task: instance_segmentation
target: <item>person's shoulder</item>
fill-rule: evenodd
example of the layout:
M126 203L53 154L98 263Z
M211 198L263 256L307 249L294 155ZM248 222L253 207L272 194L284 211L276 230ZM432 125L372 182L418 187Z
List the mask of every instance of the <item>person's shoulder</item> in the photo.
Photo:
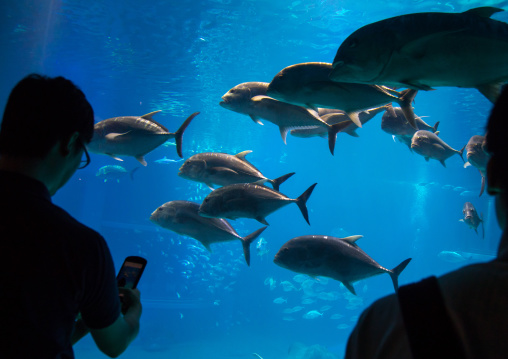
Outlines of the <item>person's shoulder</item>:
M98 232L77 220L65 210L58 206L54 205L54 214L58 222L58 226L59 226L61 230L71 232L73 236L78 238L89 239L103 240L103 238Z

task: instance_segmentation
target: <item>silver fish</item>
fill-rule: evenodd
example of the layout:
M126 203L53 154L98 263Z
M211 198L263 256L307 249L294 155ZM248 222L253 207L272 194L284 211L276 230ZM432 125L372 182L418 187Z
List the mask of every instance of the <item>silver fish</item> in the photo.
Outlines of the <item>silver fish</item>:
M154 223L162 227L182 235L188 236L197 240L202 243L205 248L211 252L210 245L214 243L236 240L241 240L245 258L247 265L250 265L250 245L267 227L261 228L246 237L241 237L237 233L227 221L223 219L213 218L204 218L198 214L199 208L199 204L187 201L170 201L157 208L150 216L150 220Z
M175 138L177 146L177 153L182 158L182 138L185 130L192 120L200 112L196 112L189 116L175 133L171 133L162 125L153 120L152 116L160 111L156 111L139 117L135 116L126 116L107 119L99 122L94 125L94 134L92 140L87 146L90 152L109 155L118 160L123 161L116 156L131 156L136 158L139 162L145 166L147 165L144 156L165 142L169 139Z
M478 214L474 206L471 202L466 202L463 206L463 212L464 218L459 220L459 221L463 222L469 226L467 227L474 229L476 233L477 235L478 233L477 229L480 224L482 224L482 237L483 239L485 235L484 231L483 220Z
M310 225L306 203L317 183L312 185L301 195L297 199L292 199L277 191L264 186L246 183L248 184L233 184L219 188L210 193L203 201L199 209L199 214L206 217L216 217L233 219L240 218L252 218L257 220L261 223L267 225L266 216L283 207L291 203L296 203L308 224Z
M340 131L354 137L359 137L356 131L358 128L346 114L344 111L335 109L326 109L318 108L318 113L322 120L331 125L341 122L349 121L347 126ZM328 135L326 128L316 126L312 128L298 129L294 129L290 131L291 135L302 138L317 137L315 136L324 137ZM375 117L379 113L386 109L389 105L379 107L362 111L358 115L359 119L362 124L362 126Z
M341 82L336 82L329 79L329 75L332 69L332 65L328 63L316 62L308 62L294 65L284 68L273 78L268 87L267 96L296 105L316 109L320 107L338 109L343 110L358 127L363 127L358 116L358 112L393 102L399 103L409 122L414 126L414 115L411 104L416 94L417 90L406 90L402 92L398 92L389 88L375 85L354 84Z
M483 194L485 186L486 169L490 156L485 150L485 136L475 135L470 138L470 139L466 145L466 152L468 161L464 164L464 168L472 165L478 169L480 173L481 177L481 188L479 196Z
M492 7L479 7L460 13L448 13L432 12L408 14L390 18L366 25L355 31L340 45L333 62L333 70L329 78L336 81L404 87L421 90L428 90L440 86L476 88L493 103L500 92L500 84L508 80L508 24L489 18L495 13L504 10Z
M250 107L250 98L260 95L266 95L269 83L263 82L246 82L235 86L222 96L222 101L218 104L222 107L232 111L247 115L250 115L251 108Z
M337 133L343 130L349 124L345 123L337 123L331 125L321 119L318 114L304 107L295 105L274 99L267 96L256 96L251 99L251 110L250 117L258 123L260 118L273 123L279 127L282 138L285 144L288 131L295 128L311 128L316 126L321 127L328 133L328 140L330 152L334 154L335 145Z
M460 151L456 150L451 147L438 137L439 131L434 134L431 131L419 130L412 136L411 149L425 158L428 162L430 158L438 160L446 168L445 160L455 154L459 154L464 162L463 156L462 156L465 146Z
M272 185L275 190L279 190L279 186L294 174L294 172L288 174L272 180L265 177L256 167L246 160L245 156L253 151L244 151L234 155L230 155L225 153L211 152L200 153L192 156L183 163L179 170L178 175L183 178L198 182L204 183L209 187L213 189L214 185L224 186L237 183L268 182Z
M115 165L107 165L102 167L97 171L96 176L102 178L104 183L110 180L114 180L118 182L123 177L129 174L132 181L134 172L138 170L139 166L130 171L121 166Z
M395 138L396 138L402 143L406 144L411 151L411 140L417 129L413 128L405 118L400 108L395 108L391 108L386 110L382 117L381 128L384 132L391 134ZM432 132L436 132L440 122L439 121L433 126L431 126L426 123L419 117L415 115L415 122L419 130L424 130Z
M410 261L411 258L405 260L392 270L387 269L381 266L356 245L355 241L363 236L353 236L341 238L319 235L307 235L294 238L285 243L274 257L274 263L284 268L314 277L319 276L328 277L341 282L352 294L356 294L352 283L367 278L384 273L388 273L392 280L394 288L398 290L398 277Z

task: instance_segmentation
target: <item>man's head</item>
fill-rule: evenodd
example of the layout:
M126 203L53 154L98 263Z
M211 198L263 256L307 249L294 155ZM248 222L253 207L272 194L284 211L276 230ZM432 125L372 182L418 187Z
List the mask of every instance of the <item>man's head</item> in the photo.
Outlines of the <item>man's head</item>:
M488 119L486 139L486 149L491 156L487 168L488 190L489 194L496 195L497 199L496 204L496 210L499 223L503 231L506 227L507 218L508 198L507 194L508 186L508 90L508 86L504 86L502 91L494 106Z
M94 117L92 108L82 91L75 86L72 82L62 77L51 78L34 74L28 76L19 82L12 91L8 99L0 129L0 169L18 172L34 178L44 183L52 195L65 184L80 165L82 155L85 151L84 143L89 143L93 135Z
M60 141L67 140L75 132L79 133L80 140L84 143L90 142L93 134L94 115L93 110L82 91L70 81L62 77L52 78L33 74L24 78L15 86L10 95L5 109L0 131L0 154L16 156L39 158L45 157L53 146Z

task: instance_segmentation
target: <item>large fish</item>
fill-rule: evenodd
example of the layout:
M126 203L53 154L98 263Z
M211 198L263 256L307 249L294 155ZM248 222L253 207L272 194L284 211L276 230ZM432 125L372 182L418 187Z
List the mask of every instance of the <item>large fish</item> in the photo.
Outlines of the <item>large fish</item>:
M316 62L310 62L289 66L280 71L271 81L267 91L267 96L296 105L316 109L320 107L338 109L343 110L358 127L362 127L358 112L393 102L398 103L404 111L406 117L410 123L414 125L414 114L411 104L416 94L417 90L406 90L401 93L383 86L345 83L334 82L329 79L329 75L332 69L332 65L328 63Z
M327 277L340 281L352 293L356 295L353 283L360 280L384 273L388 273L392 280L394 288L398 290L398 277L410 261L411 258L405 260L392 270L387 269L381 266L356 245L355 241L362 237L358 235L344 238L340 238L321 235L306 235L291 239L282 246L274 258L274 263L284 268L314 277L320 276Z
M219 188L210 193L203 201L199 210L199 214L205 217L214 217L234 219L241 218L252 218L257 220L263 224L268 225L265 217L279 209L291 203L296 203L308 224L310 225L306 203L317 183L312 185L301 195L297 199L292 199L277 191L261 185L246 183L248 184L233 184Z
M209 187L213 189L214 185L224 186L237 183L269 182L277 192L281 184L294 174L294 172L272 180L267 178L254 166L246 160L245 156L253 151L244 151L235 155L231 155L224 153L219 153L209 152L196 154L187 159L180 168L178 175L183 178L198 182L204 183Z
M348 125L343 129L340 132L346 133L354 137L359 137L356 131L358 128L345 113L344 111L335 109L325 109L319 108L318 113L322 120L331 125L341 122L348 121ZM290 131L290 134L296 137L304 138L315 137L327 137L328 133L326 128L316 126L316 127L300 129L294 129ZM358 115L362 126L372 119L380 112L386 109L388 105L362 111Z
M269 83L261 82L245 82L247 83L242 83L230 89L227 93L222 96L222 100L219 105L229 110L247 115L250 115L250 98L260 95L266 95Z
M407 14L386 19L361 27L346 38L340 46L333 61L333 70L330 77L334 81L404 87L421 90L428 90L440 86L476 88L493 103L497 97L502 83L508 81L508 24L489 18L492 14L504 10L492 7L480 7L460 13L444 13L434 12Z
M477 229L481 222L482 226L482 238L484 238L485 232L484 234L484 229L483 220L478 214L474 206L471 202L466 202L463 206L463 212L464 218L459 220L459 221L463 222L469 226L467 227L474 229L477 234L479 234L478 233Z
M312 128L317 126L322 128L327 131L328 136L329 149L333 156L337 133L343 130L349 124L345 123L338 123L331 125L321 119L317 113L304 107L295 105L274 99L267 96L256 96L251 99L251 110L250 115L253 120L257 122L261 118L273 123L278 126L284 143L286 143L287 132L292 129L299 128Z
M490 157L485 150L485 136L475 135L470 138L470 139L466 145L466 152L468 161L464 164L464 168L470 166L474 166L479 170L481 177L481 188L479 196L483 194L485 186L486 168Z
M199 204L187 201L170 201L157 208L150 216L150 220L154 223L162 227L182 235L192 237L200 242L211 252L210 244L221 242L236 240L240 240L242 243L245 259L248 265L250 265L250 245L267 227L261 228L246 237L241 237L237 233L226 220L217 218L204 218L198 214L199 208Z
M411 140L414 134L417 130L411 126L404 116L401 109L392 107L385 112L382 117L381 128L384 132L391 134L394 139L397 138L402 143L406 144L411 151ZM432 132L436 132L439 124L439 120L434 126L431 126L426 123L419 117L415 115L415 122L418 128L418 129Z
M200 112L196 112L189 116L175 133L168 132L167 128L153 120L152 116L160 111L156 111L139 117L135 116L126 116L107 119L99 122L94 125L94 135L87 147L91 152L109 155L118 160L123 161L116 156L131 156L136 158L139 162L145 166L147 165L144 156L168 140L174 138L176 142L178 155L182 158L182 138L185 130L192 120Z
M438 137L439 132L433 133L429 131L419 130L413 135L411 143L411 149L420 155L424 157L427 162L430 158L438 160L446 168L445 160L455 154L459 154L464 162L463 153L465 146L459 151L451 147Z

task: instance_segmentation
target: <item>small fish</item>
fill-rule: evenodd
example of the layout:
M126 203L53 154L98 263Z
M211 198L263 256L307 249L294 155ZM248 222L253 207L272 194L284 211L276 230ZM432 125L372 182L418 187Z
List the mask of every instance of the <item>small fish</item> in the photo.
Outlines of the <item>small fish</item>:
M293 238L283 245L275 256L274 263L284 268L297 272L307 274L312 277L320 276L327 277L340 281L353 294L357 295L351 283L383 273L388 273L393 281L394 290L398 290L398 277L410 261L411 258L405 260L392 270L387 269L381 266L356 245L355 241L362 237L357 235L344 238L339 238L320 235L308 235Z
M257 243L256 246L256 251L258 256L262 256L268 253L269 251L267 247L267 242L264 238L260 238Z
M442 251L438 254L438 258L447 262L454 263L458 263L463 262L469 259L457 252L453 251Z
M137 167L130 171L126 170L124 167L117 165L107 165L100 168L96 174L96 176L102 178L104 183L109 180L113 180L118 183L125 175L129 174L132 181L133 179L133 174L140 168Z
M467 190L462 192L458 195L466 197L471 196L474 194L472 191L467 191Z
M281 298L283 297L277 297L279 298L275 298L273 301L273 303L279 304L286 303L287 303L287 299Z
M297 288L290 282L288 281L284 281L279 284L283 287L283 290L287 292L290 291L297 291Z
M335 320L342 319L340 318L345 317L341 314L333 314L330 318L330 319Z
M310 225L306 204L313 190L317 183L313 184L301 195L297 199L292 199L277 191L264 186L246 183L244 184L233 184L219 188L211 192L203 201L199 209L199 213L202 217L235 219L240 218L252 218L257 220L261 223L268 225L265 217L277 210L291 203L297 204L305 220Z
M189 116L175 133L168 132L167 128L153 120L153 115L162 111L156 111L142 116L126 116L107 119L99 122L94 125L94 134L91 141L87 146L90 152L108 155L120 161L123 161L117 156L131 156L136 158L143 166L147 165L144 156L167 141L168 139L175 138L177 146L177 153L182 158L182 138L185 130L193 119L200 112L196 112Z
M294 276L293 279L295 282L300 283L304 282L306 280L310 278L306 275L302 274L298 274Z
M474 229L477 234L479 234L478 233L477 229L480 224L482 224L482 238L486 237L485 236L484 230L483 219L478 214L474 206L471 202L466 202L463 207L463 212L464 218L459 220L459 221L463 222L469 226L467 227Z
M459 151L454 149L451 147L438 137L439 132L433 133L429 131L419 130L412 136L411 149L420 155L424 157L427 162L430 158L438 160L446 168L445 160L455 154L459 154L464 162L463 153L465 146Z
M323 316L324 315L316 310L312 310L304 314L303 317L305 319L313 319L317 318L321 316Z
M168 159L165 155L163 158L156 160L153 162L160 164L168 164L175 163L183 161L183 159L174 160L172 159Z
M466 155L468 161L464 164L464 168L469 166L473 166L479 170L481 177L481 187L479 197L483 194L485 186L486 169L490 156L485 150L485 136L476 135L472 136L466 145Z

